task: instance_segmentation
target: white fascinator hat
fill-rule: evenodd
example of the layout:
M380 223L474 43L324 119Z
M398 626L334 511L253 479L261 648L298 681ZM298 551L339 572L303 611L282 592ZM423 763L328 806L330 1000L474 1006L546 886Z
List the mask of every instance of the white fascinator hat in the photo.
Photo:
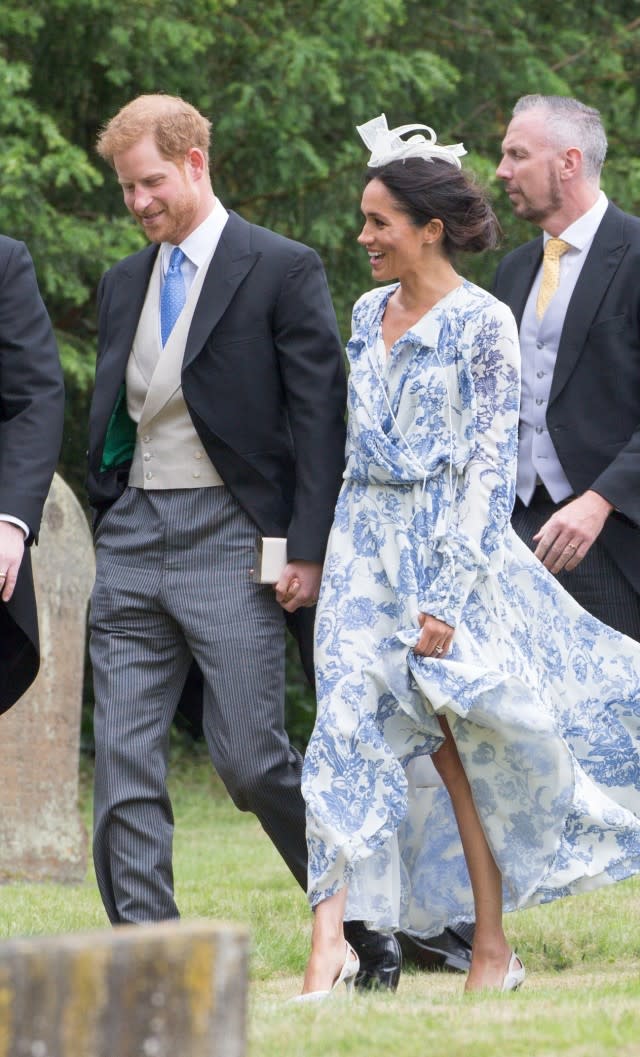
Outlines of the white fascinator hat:
M437 136L433 129L423 124L408 124L389 130L385 114L381 114L362 125L356 127L361 138L371 152L368 167L377 168L383 166L393 161L416 157L431 161L439 159L461 168L460 158L467 153L461 143L447 146L437 143ZM418 133L405 140L401 136L419 129L425 131L428 136Z

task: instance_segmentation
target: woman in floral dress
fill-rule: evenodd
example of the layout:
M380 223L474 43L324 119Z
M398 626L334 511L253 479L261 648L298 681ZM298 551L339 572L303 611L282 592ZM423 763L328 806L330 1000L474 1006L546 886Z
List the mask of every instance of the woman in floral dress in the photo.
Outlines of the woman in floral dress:
M515 989L524 980L524 967L504 936L502 913L617 881L640 870L640 647L583 612L509 527L514 498L519 396L518 330L509 308L455 272L455 251L480 251L496 244L497 222L482 192L460 168L462 148L437 145L434 132L402 139L411 126L389 131L383 115L358 130L372 152L362 204L365 223L358 241L368 253L374 279L387 284L364 295L355 305L349 345L350 381L347 465L325 563L316 627L318 715L303 769L309 852L309 898L314 911L312 946L301 999L324 998L340 982L352 983L358 964L343 935L343 919L363 919L375 927L432 936L455 921L477 921L466 990ZM423 788L419 771L430 755L443 785Z

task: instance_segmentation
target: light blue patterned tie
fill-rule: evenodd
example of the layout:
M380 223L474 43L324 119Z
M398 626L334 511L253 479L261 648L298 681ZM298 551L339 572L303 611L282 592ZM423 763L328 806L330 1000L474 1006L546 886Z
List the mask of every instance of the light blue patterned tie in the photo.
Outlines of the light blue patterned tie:
M170 335L177 319L184 306L186 298L184 279L182 275L181 268L185 255L179 247L175 247L172 251L169 265L162 289L160 307L162 345L164 346Z

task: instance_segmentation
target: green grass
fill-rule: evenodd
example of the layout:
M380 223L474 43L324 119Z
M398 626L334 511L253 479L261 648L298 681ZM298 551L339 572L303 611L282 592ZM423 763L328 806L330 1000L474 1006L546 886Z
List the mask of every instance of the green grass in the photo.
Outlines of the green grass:
M305 899L255 820L234 810L205 760L180 753L171 782L176 821L175 852L176 893L183 916L215 918L249 924L252 940L249 1010L249 1051L250 1057L537 1057L640 1057L640 880L634 879L592 894L511 915L506 920L508 935L527 965L528 975L524 990L511 995L462 997L462 975L406 970L396 995L359 996L351 1003L344 997L313 1007L288 1007L284 1000L298 992L308 949L310 918ZM2 886L0 902L0 937L98 929L107 924L91 869L80 886L10 884ZM89 772L83 768L82 811L88 826L91 810Z

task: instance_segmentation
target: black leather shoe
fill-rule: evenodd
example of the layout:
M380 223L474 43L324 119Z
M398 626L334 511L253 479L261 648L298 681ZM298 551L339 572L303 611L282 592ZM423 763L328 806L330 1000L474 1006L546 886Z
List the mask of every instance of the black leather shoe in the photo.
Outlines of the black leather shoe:
M344 924L345 937L358 954L360 961L360 970L356 977L355 986L357 990L387 989L393 991L397 990L402 968L402 952L398 941L393 933L383 933L367 929L362 921L349 921Z
M404 957L410 963L426 970L439 970L465 972L469 970L471 958L471 945L473 941L474 924L460 924L445 929L441 934L425 939L405 933L398 934Z

